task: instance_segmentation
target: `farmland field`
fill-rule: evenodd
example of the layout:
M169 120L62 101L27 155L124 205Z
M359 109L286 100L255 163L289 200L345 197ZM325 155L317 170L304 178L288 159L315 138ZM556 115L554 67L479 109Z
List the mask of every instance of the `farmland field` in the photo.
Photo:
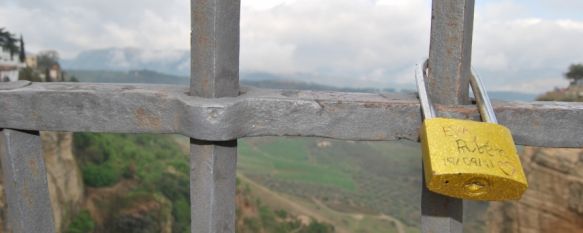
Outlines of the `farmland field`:
M238 172L257 184L273 191L294 198L289 200L321 211L328 209L327 213L362 215L360 221L350 223L351 231L355 230L354 225L366 225L371 227L361 229L360 232L390 232L395 228L384 227L382 231L374 228L393 222L377 217L387 216L402 224L406 232L419 232L421 180L421 157L418 143L401 141L395 142L354 142L316 138L280 137L265 137L239 140L239 151ZM487 204L471 202L466 211L466 232L484 232L483 218Z
M388 232L401 232L414 233L419 232L420 222L421 176L421 155L419 144L407 141L385 142L360 142L315 138L289 137L261 137L238 140L238 175L253 187L254 194L274 209L281 208L298 215L307 215L320 221L329 223L337 227L337 232L359 232L363 233ZM485 232L485 214L488 204L484 202L466 202L464 213L464 232L474 233ZM187 151L188 140L184 139L181 143ZM401 228L396 227L400 222Z

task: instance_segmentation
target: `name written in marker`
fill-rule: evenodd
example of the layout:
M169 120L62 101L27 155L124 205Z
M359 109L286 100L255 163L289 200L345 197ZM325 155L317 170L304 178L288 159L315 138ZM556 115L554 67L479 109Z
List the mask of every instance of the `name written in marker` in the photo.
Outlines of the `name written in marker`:
M492 156L504 156L504 150L498 146L492 143L488 140L480 140L480 138L476 136L467 128L463 126L452 125L442 126L444 136L449 137L455 138L455 143L457 150L460 155L469 153L480 154L482 155L485 154Z
M481 142L476 135L471 141L467 141L463 139L457 139L455 140L458 152L461 154L466 153L471 153L486 154L492 156L492 157L497 155L504 156L504 150L494 145L491 145L489 141Z

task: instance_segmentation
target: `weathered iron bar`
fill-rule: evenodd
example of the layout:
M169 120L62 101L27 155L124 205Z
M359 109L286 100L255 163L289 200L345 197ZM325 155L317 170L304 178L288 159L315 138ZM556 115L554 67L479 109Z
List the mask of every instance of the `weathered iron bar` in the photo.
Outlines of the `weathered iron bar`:
M452 105L469 103L469 77L471 74L471 62L473 31L474 8L475 0L432 0L432 14L430 44L428 68L428 92L433 102L437 104L448 104Z
M191 23L192 27L191 44L191 76L190 95L206 98L235 97L239 95L239 54L240 0L191 0ZM190 169L191 233L235 233L235 211L237 144L236 138L224 138L230 141L215 140L211 141L197 140L195 136L191 139L190 154ZM207 113L199 116L207 119L220 116L220 109L211 109ZM188 111L184 111L186 117L191 116ZM213 127L221 127L217 123ZM230 127L237 127L231 123Z
M428 62L428 93L433 103L449 105L461 105L471 103L468 96L471 71L471 60L473 29L474 8L475 0L432 0L432 10L429 57ZM463 233L463 201L431 192L422 183L421 224L422 233L438 232L449 233Z
M8 232L19 233L28 233L32 232L45 233L53 233L55 230L48 187L47 175L42 151L40 135L38 131L21 131L8 129L0 130L0 155L2 163L3 179L5 187L7 203L9 211L7 211Z
M215 141L224 141L253 136L310 136L352 140L387 141L401 139L417 141L421 117L419 101L414 94L378 94L257 89L247 87L241 88L241 96L211 99L189 96L189 87L182 86L90 84L68 83L33 83L32 85L16 89L0 91L0 127L27 130L87 132L137 133L176 133L200 140ZM514 102L494 101L493 105L500 123L510 128L517 144L546 147L583 147L583 103L549 102ZM443 116L479 120L478 111L476 105L436 105L438 112Z

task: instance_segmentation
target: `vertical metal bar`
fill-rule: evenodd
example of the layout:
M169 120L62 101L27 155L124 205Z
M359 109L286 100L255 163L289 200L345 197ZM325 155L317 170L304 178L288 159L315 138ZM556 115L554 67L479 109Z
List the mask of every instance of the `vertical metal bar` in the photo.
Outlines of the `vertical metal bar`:
M191 226L191 233L235 233L235 204L236 180L237 141L219 142L208 142L191 139L191 216L192 221Z
M240 0L191 0L192 13L191 18L192 29L191 42L191 76L191 95L209 98L232 97L239 95L239 54Z
M192 29L191 42L191 82L190 95L208 98L215 98L235 96L239 95L239 44L240 0L191 0L192 13L191 18ZM217 142L208 142L191 139L191 210L192 216L191 233L235 233L235 203L236 179L237 141Z
M423 233L459 233L463 232L463 200L448 197L429 191L425 185L424 173L422 172L423 181L422 182L422 199L421 206L422 210L421 227Z
M469 78L471 74L471 52L473 32L474 5L474 0L433 0L432 7L432 16L430 46L428 69L429 69L428 83L429 89L429 94L436 104L469 104Z
M46 168L42 154L42 149L40 136L38 131L29 132L5 129L1 131L0 140L0 153L4 178L8 208L8 223L9 232L20 233L41 232L51 233L55 232L54 224L48 188Z
M433 0L432 7L432 15L430 49L428 68L428 90L433 103L455 105L469 103L469 81L471 73L471 54L474 11L475 0ZM422 232L428 233L438 232L459 233L463 232L463 200L448 197L428 191L423 182L422 195Z

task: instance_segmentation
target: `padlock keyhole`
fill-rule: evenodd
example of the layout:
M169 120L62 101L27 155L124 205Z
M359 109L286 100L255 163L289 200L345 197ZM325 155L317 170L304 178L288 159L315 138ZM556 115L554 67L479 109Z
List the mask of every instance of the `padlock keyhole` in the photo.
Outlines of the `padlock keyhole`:
M469 181L464 184L464 188L467 194L473 196L479 196L484 194L487 193L489 184L487 180L476 178L478 179L473 179Z

